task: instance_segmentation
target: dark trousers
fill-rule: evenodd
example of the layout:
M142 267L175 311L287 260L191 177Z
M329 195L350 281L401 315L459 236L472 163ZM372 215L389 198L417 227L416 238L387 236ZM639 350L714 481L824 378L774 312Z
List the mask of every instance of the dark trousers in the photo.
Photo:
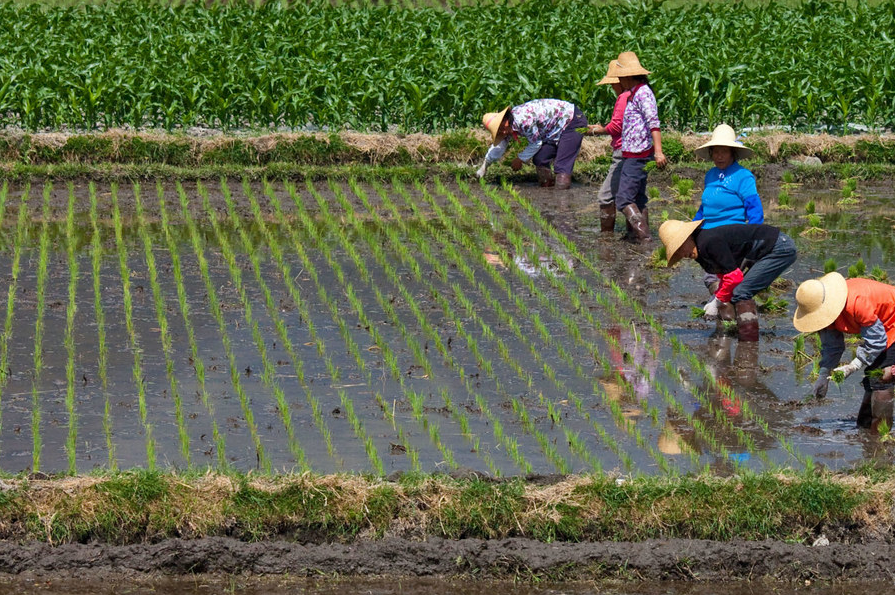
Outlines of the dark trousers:
M771 251L749 267L741 283L734 288L731 303L752 299L754 295L770 286L776 278L780 276L796 259L797 253L795 245L792 239L781 231L774 247Z
M545 142L531 160L536 167L548 167L553 161L553 169L556 174L564 173L571 174L582 143L583 135L577 132L575 128L581 128L588 125L587 118L576 105L574 109L573 118L568 122L560 136L556 142Z
M893 382L883 383L878 375L869 373L874 370L878 370L895 365L895 343L885 350L865 369L865 373L862 382L865 391L873 391L885 389L892 386Z
M652 157L645 158L622 158L618 189L615 200L617 209L621 210L630 204L636 204L639 210L645 208L648 201L646 191L647 173L644 168L648 162L653 161Z

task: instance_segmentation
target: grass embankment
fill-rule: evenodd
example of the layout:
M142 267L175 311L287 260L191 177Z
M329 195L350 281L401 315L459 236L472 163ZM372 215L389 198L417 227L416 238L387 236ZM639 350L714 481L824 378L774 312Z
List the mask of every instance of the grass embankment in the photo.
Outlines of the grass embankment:
M373 539L388 535L407 537L485 538L526 537L541 540L602 540L637 541L651 538L748 539L810 540L819 533L835 534L840 541L860 542L868 538L886 539L890 525L889 512L895 487L889 472L872 471L845 476L778 474L744 475L731 477L639 478L623 481L607 476L566 476L547 484L516 480L454 479L442 476L411 475L394 482L358 476L315 476L310 474L273 476L205 474L169 475L145 470L100 477L69 477L52 480L6 479L0 492L0 534L1 538L45 541L52 544L93 541L126 543L225 535L249 541L274 538L316 542Z
M460 129L439 135L284 133L249 136L221 135L202 137L163 133L110 131L92 134L67 134L57 133L0 135L0 179L72 178L119 179L154 178L193 179L287 177L300 179L347 178L420 180L434 172L447 174L464 173L471 175L483 158L489 142L485 131ZM895 135L863 135L840 136L757 133L744 141L756 154L748 164L757 174L766 163L796 164L796 179L851 176L858 178L889 177L895 175ZM669 132L663 136L663 147L670 164L669 172L681 167L709 168L708 162L694 163L693 149L706 141L706 136ZM604 176L611 155L607 138L585 138L575 172L579 179ZM527 168L517 175L509 169L507 159L489 169L489 177L533 177L533 170ZM819 157L823 166L798 166L798 159L807 156ZM511 156L525 144L520 143L510 149Z

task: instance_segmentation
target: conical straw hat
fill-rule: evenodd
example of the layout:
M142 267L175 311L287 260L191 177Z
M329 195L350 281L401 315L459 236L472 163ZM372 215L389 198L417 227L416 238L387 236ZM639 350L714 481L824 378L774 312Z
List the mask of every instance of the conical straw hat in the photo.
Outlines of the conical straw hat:
M718 146L723 146L735 149L735 154L737 159L741 158L745 159L752 156L753 151L737 140L737 136L733 128L725 124L721 124L713 130L711 139L706 143L696 149L695 153L698 158L706 160L711 160L711 147Z
M845 278L837 272L831 272L818 279L811 279L801 283L796 292L797 307L793 320L793 325L798 331L808 333L818 331L832 324L843 310L845 306L848 294L847 284Z
M619 82L619 80L616 73L620 67L617 60L611 60L608 67L607 74L596 84L600 85L607 84L614 84Z
M623 52L619 54L616 62L618 63L619 69L616 73L616 77L625 77L643 75L649 75L650 71L646 70L640 63L639 59L635 52Z
M491 132L492 136L492 144L496 144L497 140L498 131L507 111L511 108L508 105L505 109L499 112L486 113L482 118L482 123L485 128Z
M687 222L676 220L667 220L659 227L659 236L666 248L666 253L668 261L668 268L673 266L684 256L678 253L678 251L687 239L703 222L703 220Z

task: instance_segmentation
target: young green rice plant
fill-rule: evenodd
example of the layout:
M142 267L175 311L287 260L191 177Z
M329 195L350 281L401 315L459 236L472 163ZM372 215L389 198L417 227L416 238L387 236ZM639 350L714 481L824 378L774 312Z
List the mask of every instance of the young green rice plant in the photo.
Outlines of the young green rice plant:
M856 195L857 182L857 178L844 178L841 193L841 197L837 204L840 205L850 205L857 204L861 201L859 196Z
M793 208L790 206L791 198L787 190L782 187L778 193L777 200L777 206L779 209L786 210Z
M260 438L248 397L241 382L241 372L234 353L231 339L228 333L216 287L211 281L204 245L197 226L190 213L189 200L181 183L177 181L176 188L181 207L181 215L188 228L194 253L199 265L200 275L206 290L208 301L213 315L218 325L218 329L228 362L231 383L240 403L240 407L251 437L259 468L270 471L270 463Z
M887 283L889 282L889 276L888 272L879 265L874 265L871 271L869 276L870 278L880 282Z
M66 449L68 460L69 473L73 474L77 472L76 461L77 423L77 416L75 410L75 350L74 331L75 315L77 308L77 298L78 266L76 240L74 229L75 196L73 183L68 183L68 204L66 220L66 244L69 270L68 301L64 342L67 354L66 369L66 407L68 415L68 434L66 444Z
M108 455L108 462L110 470L118 469L115 454L115 446L112 436L112 425L110 396L107 391L108 385L108 348L106 338L105 314L102 302L102 284L100 276L103 256L103 248L99 225L97 190L94 183L90 181L88 189L90 200L90 218L92 230L91 245L91 256L94 302L94 309L98 338L98 372L104 402L103 411L103 429Z
M824 274L827 274L833 272L838 268L836 260L832 258L828 258L824 263Z
M806 203L805 211L807 215L811 215L815 214L816 210L816 207L814 199L810 200Z
M789 303L788 301L768 293L764 298L758 301L758 308L760 312L772 315L778 315L786 313Z
M866 274L866 265L863 260L863 258L859 258L857 262L853 265L849 266L848 271L848 277L851 278L864 277Z
M228 467L228 461L226 455L225 439L219 428L216 419L214 405L208 394L205 375L205 364L199 351L192 322L191 310L186 295L186 291L178 245L172 233L172 225L167 212L164 188L159 180L156 187L162 226L166 243L171 260L172 270L176 286L179 309L186 333L190 349L190 361L195 372L198 388L197 393L211 420L212 438L216 452L219 469L223 470Z
M655 249L651 254L649 264L650 268L666 268L668 263L666 247L663 245Z
M41 408L39 384L43 368L43 344L45 304L45 295L48 272L48 264L50 240L49 235L50 199L53 185L48 181L44 186L39 247L39 258L37 278L37 303L34 339L32 383L32 413L31 428L33 440L32 461L32 468L35 472L40 470L42 447L42 439L40 430L41 416Z
M179 386L175 372L172 341L166 311L166 302L159 281L152 241L149 234L141 197L141 188L139 182L134 182L133 191L138 227L138 233L143 244L145 261L147 266L162 346L166 371L174 407L175 418L177 425L181 455L188 466L191 465L190 446L189 435L183 413L183 405Z
M25 184L19 206L13 250L13 258L11 270L11 280L8 287L7 306L2 338L2 345L0 345L0 389L4 388L10 376L9 361L9 348L14 315L15 299L18 288L18 280L21 269L21 260L28 231L28 210L27 205L30 193L30 184Z
M831 381L838 385L845 381L845 373L839 370L834 370L831 372L830 379Z
M658 200L661 196L660 189L656 186L651 186L647 188L647 193L649 200Z
M687 202L692 198L694 191L694 180L687 178L681 178L676 181L673 184L672 190L675 195L675 200L679 202Z
M146 401L145 382L142 361L142 351L133 322L133 301L130 282L130 270L127 263L127 247L124 240L122 221L118 198L118 184L111 184L112 211L116 244L119 263L119 271L123 289L123 305L129 345L134 359L132 373L137 392L139 419L145 433L147 462L148 470L154 470L156 465L155 446L152 426L148 420Z
M800 233L801 236L806 237L813 237L824 236L829 232L821 226L822 222L821 216L813 212L808 215L808 227Z
M794 183L795 179L794 175L792 170L787 169L782 173L781 179L784 184L790 185Z

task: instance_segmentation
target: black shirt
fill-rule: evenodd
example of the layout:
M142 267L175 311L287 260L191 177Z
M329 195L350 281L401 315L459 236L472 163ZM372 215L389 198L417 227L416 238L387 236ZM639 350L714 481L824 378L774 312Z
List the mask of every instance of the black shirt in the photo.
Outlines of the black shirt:
M778 238L780 232L778 228L764 224L731 224L704 230L700 228L695 231L693 236L697 249L697 261L706 272L721 275L729 273L738 268L744 271L772 250Z

